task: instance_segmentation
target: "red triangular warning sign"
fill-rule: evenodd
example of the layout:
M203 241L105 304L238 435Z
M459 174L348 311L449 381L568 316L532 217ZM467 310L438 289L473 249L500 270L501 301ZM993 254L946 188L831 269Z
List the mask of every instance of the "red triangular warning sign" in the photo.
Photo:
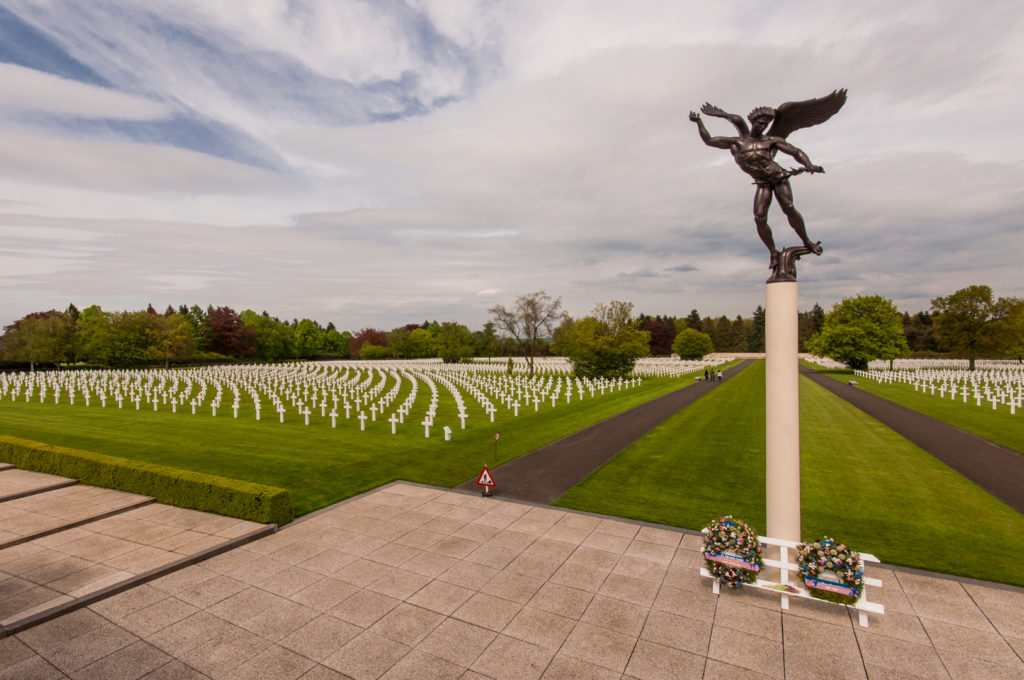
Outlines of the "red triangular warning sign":
M495 487L496 485L494 482L486 465L485 465L477 481L477 485L488 487Z

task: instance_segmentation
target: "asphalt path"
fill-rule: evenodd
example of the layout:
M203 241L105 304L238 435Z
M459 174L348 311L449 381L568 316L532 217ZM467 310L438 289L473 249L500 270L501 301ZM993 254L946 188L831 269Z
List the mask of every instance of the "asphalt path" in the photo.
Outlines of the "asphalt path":
M858 387L821 375L806 367L801 367L801 373L885 425L972 481L1020 513L1024 514L1024 455L1001 445L878 396L862 391Z
M727 370L722 381L699 381L668 394L623 412L550 444L519 457L490 471L496 486L491 493L497 497L549 504L567 492L616 455L660 424L749 365L752 360L747 360ZM480 491L476 477L456 487L461 490Z

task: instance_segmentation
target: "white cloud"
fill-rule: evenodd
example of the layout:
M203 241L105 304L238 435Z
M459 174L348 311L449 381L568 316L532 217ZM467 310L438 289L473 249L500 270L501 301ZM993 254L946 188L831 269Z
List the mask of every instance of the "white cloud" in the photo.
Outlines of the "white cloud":
M71 117L128 120L157 120L169 117L173 111L166 104L108 89L71 80L12 64L0 63L0 113L17 112L39 113Z
M18 179L112 192L201 193L207 194L254 193L272 190L281 181L268 171L186 150L149 144L75 138L17 128L0 129L0 174Z

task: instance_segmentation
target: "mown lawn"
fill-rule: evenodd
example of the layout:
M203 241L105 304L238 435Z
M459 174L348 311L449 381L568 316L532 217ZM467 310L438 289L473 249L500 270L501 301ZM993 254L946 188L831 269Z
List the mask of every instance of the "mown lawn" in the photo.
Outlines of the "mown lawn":
M858 378L858 388L988 439L1024 454L1024 409L1011 416L1008 406L1001 405L995 410L984 400L979 408L972 398L965 405L959 398L955 401L947 397L915 391L913 385L899 383L881 384L873 380ZM820 374L845 382L852 378L852 370L826 370L816 367Z
M0 434L285 488L291 493L296 515L301 515L397 479L450 487L476 477L484 464L495 466L653 398L694 383L691 375L681 378L645 378L642 385L595 398L574 399L567 406L563 397L553 410L548 402L537 411L521 408L519 418L501 406L493 424L474 400L467 401L470 415L462 431L451 395L442 388L439 393L438 413L429 440L420 425L430 392L421 388L414 409L396 435L390 435L390 424L382 418L366 422L366 431L361 433L357 419L345 420L343 411L335 429L316 411L307 427L292 408L282 424L268 408L257 423L251 403L243 403L237 420L226 406L213 418L207 406L192 415L188 406L181 406L175 414L163 404L156 413L143 402L142 411L126 401L122 410L109 400L103 409L95 398L87 408L80 397L76 406L68 405L66 395L60 404L17 401L0 400ZM443 425L453 428L453 441L443 441ZM402 402L410 387L407 381L395 404ZM495 448L495 432L502 434Z
M806 378L801 378L802 535L808 539L827 534L890 563L1024 586L1020 557L1024 552L1024 517L906 440ZM765 524L764 461L764 363L758 361L650 433L557 501L556 505L697 529L718 515L733 514L763 531Z

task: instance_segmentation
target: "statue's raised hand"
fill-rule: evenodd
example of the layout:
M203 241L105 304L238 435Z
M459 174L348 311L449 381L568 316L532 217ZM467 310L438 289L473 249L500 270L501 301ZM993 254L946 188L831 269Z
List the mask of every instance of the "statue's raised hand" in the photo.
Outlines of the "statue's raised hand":
M706 103L701 107L701 111L705 114L710 116L717 117L725 118L729 115L724 111L718 107L710 104L711 103Z
M693 111L690 111L689 116L689 120L693 122L699 122L701 119L699 114Z

